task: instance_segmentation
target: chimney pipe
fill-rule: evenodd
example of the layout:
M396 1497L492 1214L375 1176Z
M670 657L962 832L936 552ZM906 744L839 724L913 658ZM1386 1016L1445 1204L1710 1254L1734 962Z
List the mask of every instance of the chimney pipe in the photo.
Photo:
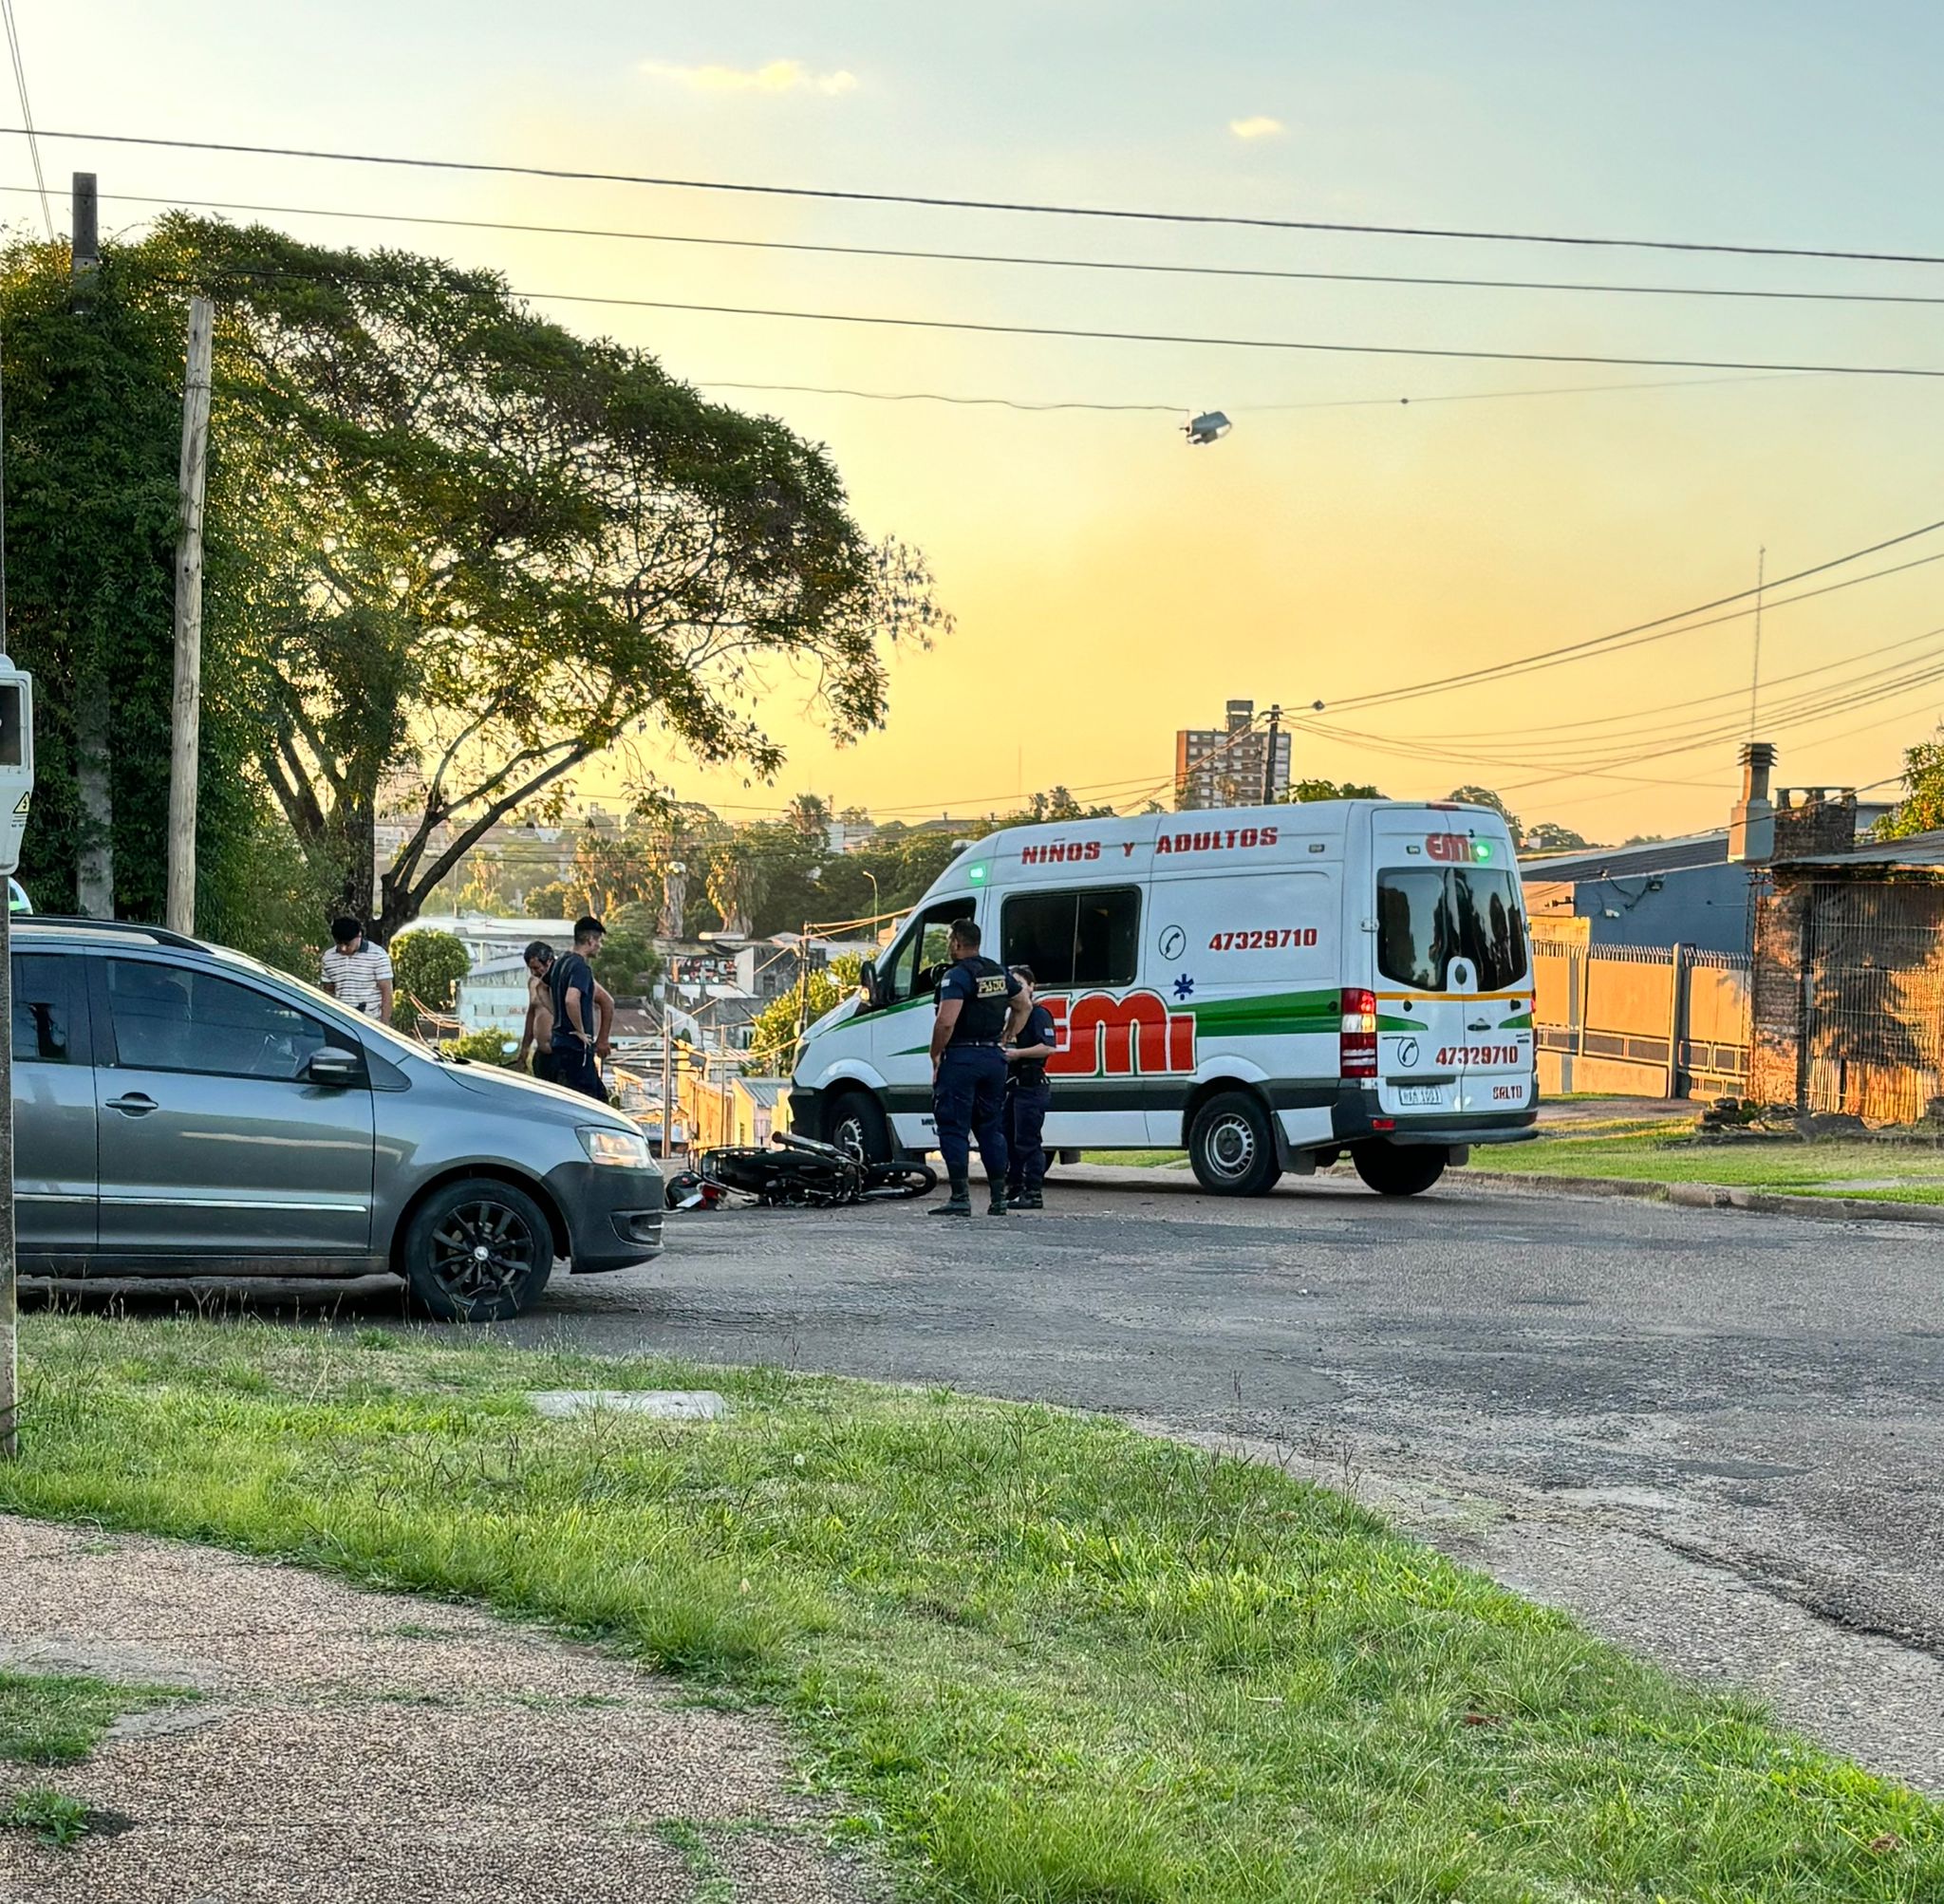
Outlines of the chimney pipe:
M1774 744L1751 740L1743 744L1738 756L1743 770L1742 798L1731 811L1727 855L1731 862L1766 863L1773 855L1775 831L1774 811L1769 795L1770 773L1778 754Z

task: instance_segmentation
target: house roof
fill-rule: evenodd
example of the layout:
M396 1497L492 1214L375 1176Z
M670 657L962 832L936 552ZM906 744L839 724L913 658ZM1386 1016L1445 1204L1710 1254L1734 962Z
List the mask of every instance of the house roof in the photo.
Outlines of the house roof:
M1796 857L1776 866L1778 873L1804 868L1861 869L1872 868L1944 870L1944 830L1934 830L1898 839L1862 843L1855 847L1824 854Z
M1727 863L1728 857L1728 831L1720 828L1704 833L1632 847L1595 849L1521 861L1522 877L1528 888L1542 883L1570 883L1604 877L1625 878Z
M789 1088L789 1079L779 1077L755 1077L741 1076L735 1080L737 1089L744 1092L756 1107L774 1109L779 1101L782 1093Z

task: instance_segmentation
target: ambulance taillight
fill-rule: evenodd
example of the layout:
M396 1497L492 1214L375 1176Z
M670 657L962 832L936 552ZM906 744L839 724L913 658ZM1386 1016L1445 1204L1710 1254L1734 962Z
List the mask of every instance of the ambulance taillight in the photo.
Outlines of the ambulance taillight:
M1341 1017L1339 1043L1339 1074L1345 1078L1375 1078L1377 1072L1376 999L1369 989L1344 988L1340 993Z

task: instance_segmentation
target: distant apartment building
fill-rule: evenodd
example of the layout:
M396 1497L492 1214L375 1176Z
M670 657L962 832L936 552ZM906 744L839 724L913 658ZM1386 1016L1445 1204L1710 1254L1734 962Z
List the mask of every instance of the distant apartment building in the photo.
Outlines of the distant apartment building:
M1282 797L1292 778L1292 740L1287 731L1279 731L1272 741L1267 729L1258 724L1252 700L1231 700L1226 702L1224 726L1211 730L1177 730L1174 783L1177 812L1254 805Z

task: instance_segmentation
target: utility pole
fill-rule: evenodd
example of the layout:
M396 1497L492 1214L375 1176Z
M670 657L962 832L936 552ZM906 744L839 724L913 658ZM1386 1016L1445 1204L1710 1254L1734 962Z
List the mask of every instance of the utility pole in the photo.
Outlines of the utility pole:
M663 1010L661 1083L662 1117L661 1158L666 1162L672 1155L673 1096L673 1061L672 1032L667 1000L664 994Z
M99 263L98 209L97 179L95 174L78 172L72 175L71 202L71 266L73 278L79 282L93 272Z
M213 306L207 297L190 299L179 477L180 512L176 567L174 682L167 862L166 922L171 930L193 935L196 917L196 832L199 758L200 665L203 554L202 539L213 348Z
M81 822L77 872L77 908L84 916L107 918L114 914L113 799L109 735L111 714L106 656L98 654L88 658L77 671L75 685L75 731L76 788ZM91 291L99 265L97 179L91 172L72 175L71 225L71 274L78 298Z
M1267 726L1262 793L1262 804L1266 805L1276 804L1274 783L1281 711L1279 704L1272 704L1267 713Z

